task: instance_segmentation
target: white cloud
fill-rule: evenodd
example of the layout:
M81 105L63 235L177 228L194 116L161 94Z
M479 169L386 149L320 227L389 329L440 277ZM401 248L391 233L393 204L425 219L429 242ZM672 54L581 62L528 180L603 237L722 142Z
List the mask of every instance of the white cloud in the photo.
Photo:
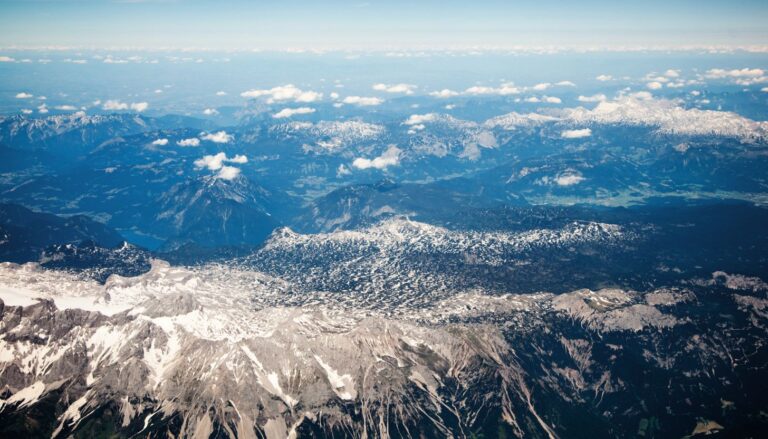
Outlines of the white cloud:
M29 99L34 97L32 94L24 92L20 92L15 95L15 98L20 99Z
M49 111L46 105L46 104L43 103L37 107L39 113L42 114L47 114Z
M206 155L194 162L195 167L199 169L207 169L211 171L219 171L216 176L216 178L231 180L237 177L240 173L240 169L235 167L225 165L225 163L230 163L243 164L248 162L247 156L241 155L236 155L232 158L228 158L225 152L220 152L214 155Z
M547 103L558 104L562 103L562 101L560 98L556 97L548 96L544 96L543 99L543 101Z
M74 106L70 105L59 105L53 108L57 109L55 110L64 111L74 111L78 109Z
M306 107L301 107L297 108L285 108L274 114L272 117L277 119L282 118L288 118L297 115L314 113L316 111L314 108Z
M549 83L540 83L533 86L532 89L538 91L542 91L547 89L553 84Z
M353 161L352 166L359 169L368 169L372 168L377 169L384 169L389 166L395 166L399 164L399 158L401 150L394 145L390 145L388 149L381 155L373 159L358 158Z
M337 177L341 177L343 176L350 175L351 171L343 164L341 164L337 169L337 174L336 172Z
M380 99L375 97L348 96L343 99L342 103L351 104L362 106L372 106L379 105L384 101Z
M153 145L160 146L164 146L168 144L169 140L167 138L163 138L161 139L157 139L150 143Z
M596 95L589 96L585 96L581 95L577 98L579 102L602 102L606 100L607 100L607 98L605 94L594 94Z
M756 77L762 76L765 74L764 70L756 68L744 68L742 69L734 69L730 70L722 69L711 69L706 72L705 77L714 79L731 78Z
M664 76L671 78L676 78L680 76L680 71L678 70L672 69L668 69L664 74Z
M22 108L21 113L26 115L34 113L33 112L33 110L29 109L23 109Z
M146 102L140 102L136 103L131 103L130 105L130 109L138 112L142 112L146 110L148 108L149 104Z
M443 89L439 91L430 92L429 95L438 98L448 98L457 96L461 93L448 89Z
M600 75L598 75L595 79L599 81L605 82L606 81L610 81L614 78L610 75L602 74Z
M629 96L636 99L641 100L652 100L653 96L650 92L646 91L641 91L630 94Z
M226 131L219 131L215 133L202 134L200 138L203 140L208 140L217 143L223 144L231 142L235 138L231 135L226 133Z
M331 99L335 100L339 99L340 96L339 93L335 92L331 92L329 95Z
M572 139L589 137L593 134L590 128L585 128L583 129L566 130L561 133L562 138Z
M435 120L438 115L434 113L421 114L423 115L414 114L410 116L407 120L402 124L411 126L416 125L420 125L426 122L430 122Z
M187 138L176 142L177 145L184 147L198 147L200 144L200 139L196 138Z
M226 92L222 91L218 91L214 94L216 94L216 96L226 96L227 94Z
M768 87L764 87L760 90L763 92L768 92Z
M561 81L556 83L555 85L559 86L563 86L574 87L577 85L574 82L566 80L567 81Z
M241 96L247 98L257 98L266 97L268 103L271 103L279 101L290 101L307 103L317 101L322 99L322 93L311 91L304 91L289 83L288 85L275 87L268 89L254 89L241 93Z
M11 57L5 56L0 56L0 62L15 62L15 59Z
M204 115L210 116L219 114L218 110L217 110L213 108L206 108L203 112Z
M131 103L130 104L122 102L118 100L108 100L103 104L102 109L108 111L126 110L130 109L139 112L145 111L149 105L147 102Z
M244 164L248 162L247 156L243 155L236 154L233 158L228 159L227 161L231 163L242 164Z
M386 92L387 93L403 93L409 95L413 94L416 87L415 85L401 83L397 84L387 84L379 83L372 86L373 90Z
M741 69L726 70L722 69L711 69L704 75L708 78L713 79L722 79L727 78L732 79L734 83L745 86L768 82L768 76L764 70L756 68L745 68Z
M126 103L121 102L116 100L108 100L103 104L102 109L105 110L109 111L116 110L127 110L130 106Z
M538 103L542 101L537 97L533 96L535 97L529 97L524 99L525 102L530 103Z
M570 186L578 184L585 180L583 176L573 171L569 171L555 177L554 180L555 183L560 186Z
M103 63L112 64L125 64L129 62L128 60L112 58L109 54L103 61Z
M657 81L654 81L647 83L646 86L648 89L655 90L661 89L663 86L663 84L661 82Z
M497 88L485 86L475 86L467 88L464 92L465 94L474 95L497 95L504 96L509 95L518 94L522 91L519 88L510 83L506 83Z
M217 174L216 178L227 180L232 180L236 178L240 174L241 170L238 168L230 166L223 166Z
M159 94L163 93L163 90L161 89L158 89L154 90L154 92L155 94Z

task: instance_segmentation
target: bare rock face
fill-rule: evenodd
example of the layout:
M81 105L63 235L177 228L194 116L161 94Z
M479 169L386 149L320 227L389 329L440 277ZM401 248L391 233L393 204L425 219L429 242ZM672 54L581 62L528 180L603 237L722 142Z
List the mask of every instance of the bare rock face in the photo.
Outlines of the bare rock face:
M56 437L113 435L120 437L473 437L583 437L595 433L621 437L645 418L646 429L661 425L680 436L692 432L702 419L713 419L725 430L751 422L764 392L754 359L765 358L766 305L750 283L731 283L722 287L705 283L641 292L611 288L564 293L500 294L482 290L445 290L416 302L409 295L387 294L364 296L311 289L296 275L277 277L240 264L175 267L155 259L149 271L136 277L111 276L103 283L81 274L44 268L37 264L0 264L0 434L11 436ZM465 235L394 221L363 233L340 232L308 239L284 230L253 258L277 262L277 257L311 246L337 252L339 260L362 256L394 285L408 282L409 272L385 267L380 260L401 261L399 246L448 253L464 244ZM486 245L474 250L478 258L514 258L529 235L488 235L466 238ZM538 232L535 241L572 242L604 238L610 226L573 226L566 232ZM722 394L735 395L727 404L745 409L723 418ZM440 272L434 270L433 285L422 288L438 290Z
M398 436L409 430L438 436L469 431L478 419L491 413L507 420L506 427L523 433L516 417L535 419L535 409L525 407L525 383L510 348L498 330L490 327L450 327L430 328L372 317L331 315L319 310L267 309L254 314L274 314L260 334L251 337L227 334L227 325L237 324L232 320L212 321L191 296L174 294L160 299L160 309L139 314L136 308L106 317L97 311L59 310L49 299L24 307L4 306L2 317L3 326L2 359L6 365L0 378L5 385L2 407L4 419L23 416L34 405L53 399L56 406L49 425L41 425L33 432L62 438L75 431L93 431L92 420L104 418L103 410L110 410L116 428L126 434L177 435L188 437L208 437L217 429L232 437L284 437L308 428L330 435L346 433L379 437ZM183 327L191 323L204 331Z

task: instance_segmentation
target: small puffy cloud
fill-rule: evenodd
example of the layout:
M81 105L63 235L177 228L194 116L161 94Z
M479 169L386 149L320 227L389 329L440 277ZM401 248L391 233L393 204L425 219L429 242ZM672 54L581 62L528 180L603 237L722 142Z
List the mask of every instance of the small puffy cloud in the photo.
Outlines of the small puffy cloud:
M297 108L287 108L283 109L276 113L272 115L273 118L277 119L284 118L288 118L297 115L314 113L316 111L314 108L306 107L301 107Z
M413 114L402 124L412 126L417 125L421 125L426 122L431 122L435 120L438 115L434 113L421 114L423 115Z
M628 95L632 98L643 101L648 101L653 99L653 96L650 92L646 91L641 91Z
M148 108L149 104L146 102L140 102L136 103L131 103L130 105L130 109L138 112L142 112L146 110Z
M214 94L216 94L216 96L225 96L228 94L224 91L218 91Z
M15 59L11 57L5 56L0 56L0 62L15 62Z
M442 89L442 90L430 92L429 95L433 97L440 98L448 98L457 96L461 93L448 89Z
M399 164L399 159L401 151L399 148L394 145L390 145L388 149L380 156L373 159L359 158L355 159L352 164L353 167L364 170L372 168L377 169L384 169L390 166L395 166Z
M342 177L348 175L352 173L344 164L341 164L337 169L337 174L336 172L337 177Z
M243 155L236 154L233 158L229 159L227 159L228 162L233 163L240 164L244 164L248 162L247 156Z
M200 144L200 139L196 138L187 138L176 142L177 146L188 147L198 147Z
M271 103L279 101L290 101L306 103L314 102L322 99L322 93L311 91L305 91L298 88L291 84L275 87L268 89L254 89L241 93L241 96L247 98L259 98L263 97L267 98L267 102Z
M486 148L497 148L498 144L497 140L493 133L486 131L482 131L474 136L474 139L479 146Z
M558 104L562 103L562 100L560 98L556 97L548 96L544 96L543 98L543 102L554 104Z
M566 80L567 81L561 81L556 83L555 85L559 86L563 86L574 87L577 85L574 82Z
M331 92L329 95L331 99L335 100L339 99L340 96L339 93L335 92Z
M29 109L23 109L22 108L21 113L26 115L34 113L33 112L33 110Z
M464 92L465 94L474 95L498 95L502 96L518 94L522 91L519 88L510 83L506 83L498 87L479 86L475 86L467 88Z
M680 71L678 70L672 69L668 69L663 75L669 78L676 78L680 76Z
M240 173L240 169L235 167L229 166L223 166L216 175L216 178L227 180L232 180L236 178Z
M760 90L763 92L768 92L768 87L764 87Z
M524 99L525 102L530 103L538 103L542 101L537 97L533 96L535 97L529 97Z
M64 111L75 111L78 109L74 106L70 105L59 105L53 108L57 109L55 110Z
M47 104L42 104L37 107L39 113L42 114L47 114L49 111L46 105Z
M613 80L613 77L610 75L603 74L599 75L595 78L596 80L604 82Z
M169 140L167 138L163 138L161 139L157 139L150 143L153 145L158 146L164 146L168 144Z
M205 134L200 137L202 140L206 140L211 141L215 143L223 144L231 142L235 138L229 134L224 131L217 131L219 132Z
M415 85L401 83L397 84L387 84L379 83L372 86L373 90L386 92L387 93L403 93L409 95L413 94L416 87Z
M745 86L768 82L768 76L763 69L755 68L744 68L731 70L719 69L711 69L706 72L705 77L712 79L732 79L734 83Z
M541 83L534 85L532 88L533 90L542 91L547 89L553 84L549 83Z
M34 97L32 94L24 92L20 92L15 95L15 98L20 99L29 99Z
M147 102L129 103L122 102L118 100L108 100L102 105L102 109L106 111L110 111L133 110L139 112L145 111L149 105Z
M663 86L663 84L661 82L657 81L654 81L647 83L646 86L648 89L655 90L661 89Z
M247 156L241 155L236 155L230 159L224 152L220 152L214 155L206 155L194 162L195 167L199 169L207 169L211 171L218 171L216 178L231 180L237 177L240 173L240 169L232 166L226 166L225 163L243 164L248 162Z
M213 108L206 108L203 112L204 115L210 116L219 114L218 110L217 110Z
M161 89L157 89L153 91L155 92L153 93L159 94L163 93L163 90Z
M348 104L352 104L362 106L374 106L379 105L384 101L380 99L375 97L348 96L344 98L342 102Z
M564 138L570 139L583 138L591 136L592 132L590 128L583 128L585 129L566 130L561 133L561 137Z
M596 95L589 96L585 96L581 95L576 99L580 102L602 102L607 100L607 96L604 94L594 94Z
M554 178L554 182L559 186L572 186L580 183L586 179L580 174L576 172L572 171L568 171L561 174Z
M730 78L757 77L763 76L765 74L764 70L757 68L744 68L742 69L734 69L730 70L722 69L711 69L706 72L705 77L715 79Z

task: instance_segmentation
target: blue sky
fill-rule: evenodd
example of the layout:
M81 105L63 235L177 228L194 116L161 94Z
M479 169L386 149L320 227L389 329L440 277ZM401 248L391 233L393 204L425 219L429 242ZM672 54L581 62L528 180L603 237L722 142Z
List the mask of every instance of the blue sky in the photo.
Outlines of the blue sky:
M704 0L621 2L597 0L577 1L538 0L534 1L465 1L443 0L394 1L358 0L347 1L293 0L272 1L138 0L0 0L0 46L54 46L106 47L127 46L147 48L184 47L224 49L245 48L283 49L290 48L405 49L532 46L601 46L768 45L768 3L764 0L743 0L721 1Z

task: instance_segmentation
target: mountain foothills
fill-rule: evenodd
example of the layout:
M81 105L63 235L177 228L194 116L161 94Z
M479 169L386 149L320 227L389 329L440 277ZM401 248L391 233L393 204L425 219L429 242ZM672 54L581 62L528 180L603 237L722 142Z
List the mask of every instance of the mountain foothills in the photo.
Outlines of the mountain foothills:
M242 92L242 106L206 109L205 117L146 111L146 105L57 111L0 115L0 437L188 437L193 438L404 437L762 437L768 426L768 141L768 94L757 85L768 80L750 70L711 70L689 82L671 70L637 89L601 74L610 91L584 92L569 81L524 87L507 84L422 92L407 84L375 84L370 96L333 96L288 85ZM708 88L707 80L731 81Z

